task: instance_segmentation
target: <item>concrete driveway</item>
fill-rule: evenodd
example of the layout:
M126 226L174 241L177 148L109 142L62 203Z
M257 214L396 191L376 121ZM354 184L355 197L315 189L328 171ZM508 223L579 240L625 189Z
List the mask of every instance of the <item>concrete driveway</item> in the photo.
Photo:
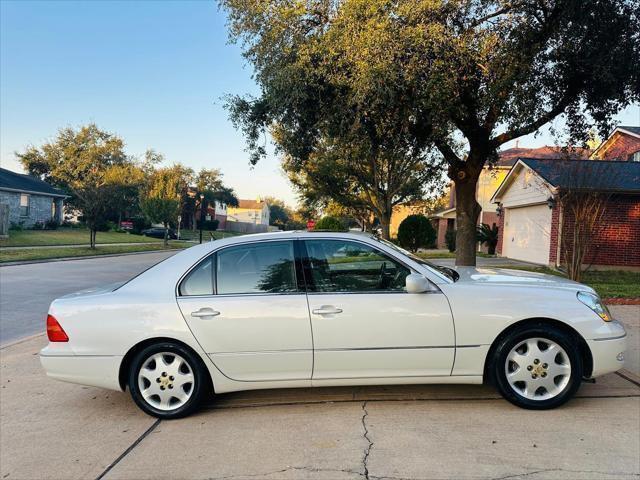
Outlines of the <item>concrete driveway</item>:
M138 411L128 394L62 383L44 377L36 352L46 343L42 335L0 350L1 363L0 442L0 478L7 479L386 479L637 479L640 474L640 387L618 375L607 375L594 384L583 384L577 398L557 410L537 412L518 409L500 398L492 388L481 386L399 386L256 391L221 395L201 412L184 420L158 421Z

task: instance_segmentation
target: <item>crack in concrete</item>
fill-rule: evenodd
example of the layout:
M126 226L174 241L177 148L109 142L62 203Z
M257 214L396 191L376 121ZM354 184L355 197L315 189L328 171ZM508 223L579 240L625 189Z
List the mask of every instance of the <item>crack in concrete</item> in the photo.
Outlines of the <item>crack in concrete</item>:
M590 470L576 470L561 468L551 468L549 469L542 469L528 472L497 477L483 477L489 480L508 480L524 478L530 476L543 473L560 472L582 474L590 473L591 474L615 477L636 477L640 478L640 474L627 472L606 472ZM434 477L408 477L386 476L371 476L369 480L430 480Z
M291 471L323 472L342 473L347 473L362 476L364 475L360 472L346 469L333 469L304 466L289 466L282 469L267 472L252 474L240 474L218 477L208 477L208 480L227 480L237 478L243 478L264 477L272 475L285 473Z
M362 403L363 416L361 420L364 432L363 437L368 443L367 447L364 449L364 453L362 461L363 469L363 475L366 480L369 480L368 460L374 443L370 438L368 428L366 423L366 419L368 416L368 412L366 408L367 404L367 400Z

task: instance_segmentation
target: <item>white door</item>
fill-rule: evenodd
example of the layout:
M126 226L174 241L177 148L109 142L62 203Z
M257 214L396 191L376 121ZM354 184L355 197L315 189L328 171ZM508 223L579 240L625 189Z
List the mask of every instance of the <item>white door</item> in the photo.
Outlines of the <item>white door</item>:
M503 255L510 258L546 265L549 264L551 218L552 212L546 204L539 205L505 209L505 219L503 239Z
M310 380L313 360L311 330L307 301L302 284L296 273L293 241L264 241L227 247L220 250L194 268L180 285L178 302L183 315L195 337L220 371L232 380L247 381Z
M437 376L450 376L454 358L454 334L452 314L445 296L440 293L409 294L404 291L405 278L411 272L405 265L368 245L354 240L306 240L305 277L307 281L309 307L311 314L314 348L313 380Z

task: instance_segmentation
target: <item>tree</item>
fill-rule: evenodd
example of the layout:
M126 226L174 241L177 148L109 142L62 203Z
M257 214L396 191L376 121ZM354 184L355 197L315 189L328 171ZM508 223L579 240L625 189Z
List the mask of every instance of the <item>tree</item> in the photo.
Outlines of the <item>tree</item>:
M274 197L266 197L262 200L269 206L270 214L269 225L277 226L280 230L286 230L286 226L290 221L292 214L292 210L281 200Z
M222 0L229 13L231 39L243 41L245 57L253 64L262 95L254 99L234 99L231 112L247 137L254 161L266 152L259 140L264 129L272 129L277 147L288 155L299 172L321 157L315 170L327 174L327 163L357 182L336 183L341 188L372 195L370 205L385 214L395 197L395 180L403 177L412 182L416 159L433 145L446 161L448 174L455 184L457 228L456 265L475 265L476 222L481 208L475 199L477 180L485 164L495 162L500 145L535 131L562 114L571 140L586 140L593 122L606 135L614 114L640 97L640 2L633 0L488 0L318 0L310 2ZM349 136L355 141L356 151L349 151Z
M325 216L318 221L315 226L313 230L324 231L345 231L345 227L342 222L338 219L334 217Z
M486 243L488 248L488 255L495 255L497 245L499 237L499 230L498 226L494 223L491 227L486 223L482 223L477 229L477 241L482 244Z
M398 230L398 241L402 247L406 248L415 253L419 248L432 246L436 239L436 233L430 221L424 215L408 215L401 223Z
M71 128L61 129L53 142L46 143L40 147L31 146L23 153L16 153L23 166L30 174L35 175L69 194L67 205L81 211L90 233L90 248L95 248L96 228L111 215L119 213L132 198L131 192L137 188L142 179L142 172L124 152L124 144L121 138L101 130L93 123L75 130Z
M150 177L149 182L141 196L141 208L146 217L153 223L162 223L165 229L164 242L164 247L168 246L168 230L170 225L175 225L182 206L181 198L188 184L184 167L177 165L171 167L157 169Z

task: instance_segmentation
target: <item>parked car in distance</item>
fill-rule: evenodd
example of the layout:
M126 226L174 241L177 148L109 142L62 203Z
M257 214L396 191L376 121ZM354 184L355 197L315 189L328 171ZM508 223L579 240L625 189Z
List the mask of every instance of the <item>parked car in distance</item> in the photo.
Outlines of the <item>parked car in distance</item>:
M131 392L134 402L148 414L165 419L188 415L214 393L254 389L349 385L441 383L493 384L507 400L523 408L544 409L560 406L575 394L583 379L596 377L623 368L627 334L590 287L554 276L514 270L463 267L455 269L435 266L375 236L359 233L281 232L234 237L198 245L172 256L123 284L80 292L57 299L51 305L47 319L48 345L39 354L48 376L70 382Z
M165 233L165 229L162 227L153 227L142 231L142 235L154 238L159 238L164 239ZM168 231L168 239L177 239L177 234L171 227Z

